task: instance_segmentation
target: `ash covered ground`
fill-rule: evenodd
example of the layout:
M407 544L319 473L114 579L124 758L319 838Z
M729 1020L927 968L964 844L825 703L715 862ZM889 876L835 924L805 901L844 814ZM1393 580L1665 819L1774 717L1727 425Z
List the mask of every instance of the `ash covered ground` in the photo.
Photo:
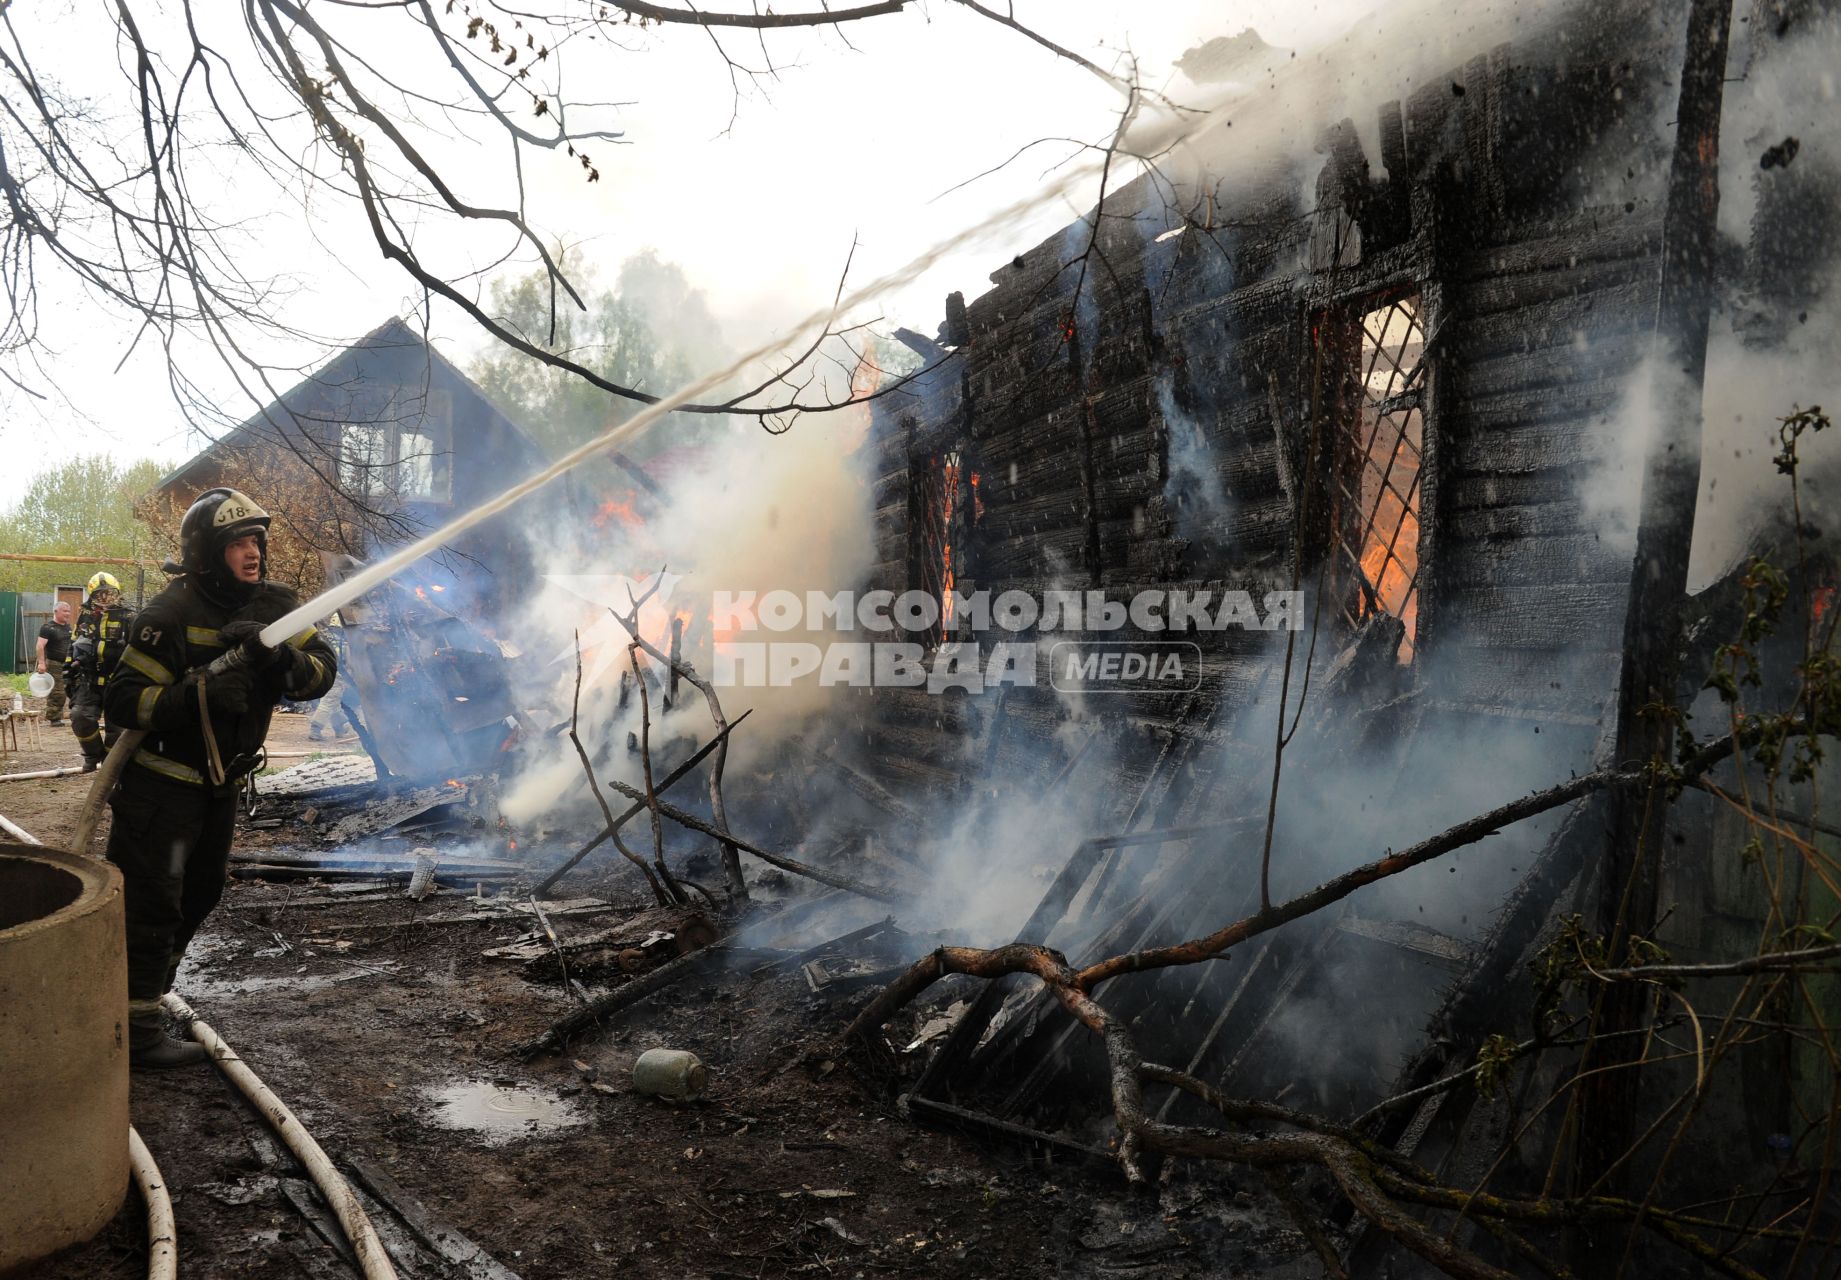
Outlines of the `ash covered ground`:
M389 1212L373 1213L403 1275L726 1277L795 1275L1140 1276L1314 1275L1304 1245L1254 1193L1173 1169L1155 1191L1129 1192L1114 1169L927 1129L904 1117L897 1099L925 1061L925 1049L873 1065L831 1054L836 1035L875 986L841 983L815 991L802 966L762 946L704 953L693 973L553 1052L522 1060L514 1051L577 1005L562 983L535 978L528 959L483 954L539 939L520 885L446 890L418 903L390 890L306 880L234 880L189 957L178 987L348 1172L353 1161L382 1172L427 1213L458 1230L504 1271L437 1261ZM357 1274L313 1225L311 1193L254 1112L213 1069L133 1075L133 1120L158 1161L175 1203L182 1275L283 1277ZM568 885L550 920L564 941L656 913L636 876L601 865ZM144 1208L132 1191L114 1223L93 1241L27 1273L34 1280L143 1275L146 1266ZM711 1069L703 1099L682 1105L639 1094L630 1085L633 1061L649 1047L692 1049ZM11 784L6 812L48 841L66 833L88 778ZM949 982L889 1028L898 1046L968 993ZM241 831L237 848L285 854L299 838L285 829ZM278 717L270 751L305 750L303 717ZM64 763L61 739L12 766ZM929 939L899 934L892 946L918 956ZM601 975L588 988L599 992L623 979Z

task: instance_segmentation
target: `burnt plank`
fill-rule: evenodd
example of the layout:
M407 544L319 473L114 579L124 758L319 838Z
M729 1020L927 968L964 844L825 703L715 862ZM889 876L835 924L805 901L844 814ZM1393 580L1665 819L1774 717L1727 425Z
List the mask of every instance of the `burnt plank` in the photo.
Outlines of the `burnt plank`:
M1595 584L1622 588L1629 576L1630 550L1592 532L1462 543L1448 549L1438 558L1437 580L1441 589L1474 587L1502 581L1517 581L1546 584Z
M1622 631L1623 605L1620 595L1593 584L1547 585L1514 584L1474 587L1441 600L1438 621L1441 642L1464 643L1485 648L1556 649L1570 644L1590 648L1615 647Z

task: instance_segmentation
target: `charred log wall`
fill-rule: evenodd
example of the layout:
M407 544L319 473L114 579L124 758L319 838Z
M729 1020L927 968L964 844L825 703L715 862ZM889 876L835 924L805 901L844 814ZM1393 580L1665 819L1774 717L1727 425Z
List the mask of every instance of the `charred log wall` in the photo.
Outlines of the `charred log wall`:
M1264 591L1287 586L1305 489L1325 483L1310 449L1314 387L1324 378L1315 321L1391 290L1417 293L1429 351L1421 525L1421 710L1438 717L1525 717L1590 735L1613 681L1628 552L1598 529L1585 490L1618 456L1624 395L1653 318L1659 213L1638 187L1654 161L1640 143L1647 105L1630 91L1629 44L1609 53L1534 61L1504 47L1380 112L1380 155L1366 156L1350 121L1326 131L1313 192L1292 163L1232 168L1234 180L1187 189L1148 176L1110 194L1093 213L993 273L993 288L968 304L957 354L880 412L874 434L878 561L871 585L897 591L924 584L916 571L917 477L952 450L980 481L957 568L959 590L1103 589L1119 600L1144 587ZM947 786L997 764L1053 761L1041 747L1068 712L1047 684L1008 692L996 726L939 698L881 690L875 699L872 765L892 778ZM1192 698L1113 696L1102 709L1118 719L1160 724L1211 720L1232 749L1238 713L1271 687L1278 649L1268 632L1229 630L1189 635L1205 649L1203 688ZM1615 194L1578 177L1611 146L1629 159ZM1575 105L1597 123L1556 134L1547 126ZM1307 576L1324 551L1305 531ZM1631 197L1614 204L1580 204L1603 193ZM1229 137L1204 141L1232 155Z

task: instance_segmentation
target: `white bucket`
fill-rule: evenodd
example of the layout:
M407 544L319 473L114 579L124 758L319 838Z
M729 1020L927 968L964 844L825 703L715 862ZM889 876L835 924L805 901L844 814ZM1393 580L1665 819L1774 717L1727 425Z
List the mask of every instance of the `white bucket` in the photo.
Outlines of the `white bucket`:
M28 689L32 696L38 698L43 698L49 695L54 687L54 679L49 673L32 673L28 681Z

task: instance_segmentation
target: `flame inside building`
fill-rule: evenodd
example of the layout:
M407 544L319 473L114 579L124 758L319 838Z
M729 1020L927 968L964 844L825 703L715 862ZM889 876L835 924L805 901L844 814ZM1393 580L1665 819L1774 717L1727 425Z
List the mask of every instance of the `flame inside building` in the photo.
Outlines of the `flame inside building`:
M1335 499L1343 507L1336 520L1337 553L1352 583L1342 603L1346 619L1355 626L1377 612L1399 617L1405 628L1398 653L1401 663L1412 661L1418 605L1417 586L1422 462L1424 450L1424 336L1418 295L1410 294L1362 314L1359 324L1357 414L1342 415L1337 425L1347 464L1335 468Z

